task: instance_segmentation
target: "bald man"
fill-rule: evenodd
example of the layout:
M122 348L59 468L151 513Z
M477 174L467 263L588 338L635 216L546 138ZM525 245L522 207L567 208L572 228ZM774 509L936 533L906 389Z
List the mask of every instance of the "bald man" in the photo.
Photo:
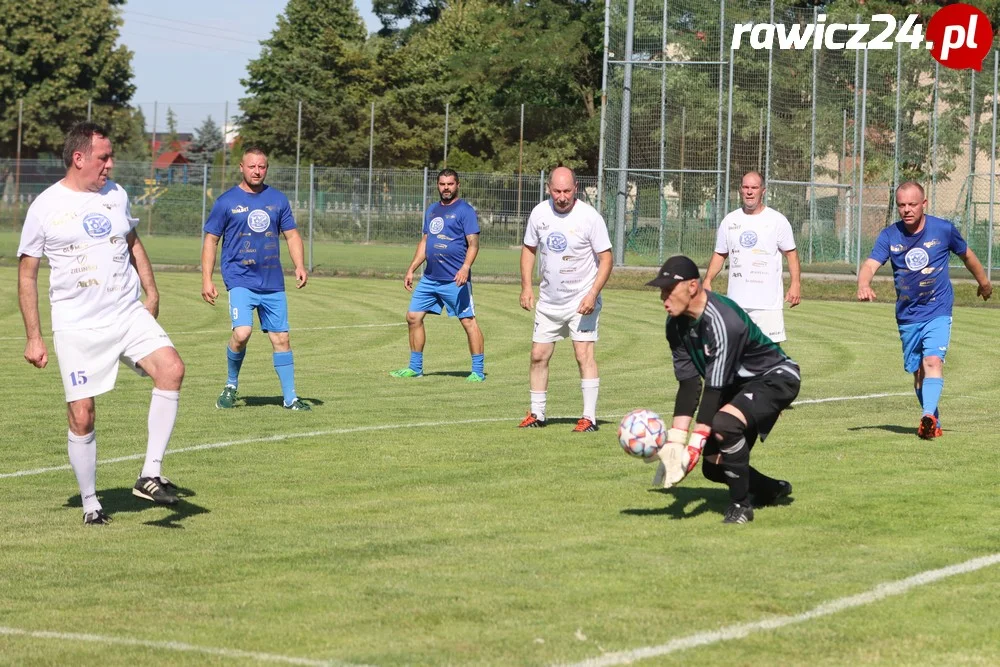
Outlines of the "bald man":
M546 407L549 364L556 342L568 337L572 340L581 379L584 410L572 432L592 432L598 430L596 411L599 386L599 374L594 351L602 302L600 294L612 271L611 244L604 219L592 206L576 199L577 185L574 172L564 166L552 170L548 183L550 197L536 206L530 214L525 232L520 262L521 287L520 306L526 310L535 310L529 377L530 385L530 410L519 426L523 428L537 428L546 426ZM533 293L532 276L536 257L540 257L541 279L537 304Z
M722 270L725 260L729 260L728 287L727 296L737 303L772 341L779 343L787 339L783 314L783 298L792 308L800 303L800 264L790 223L784 215L763 203L766 190L762 177L758 172L752 171L744 175L741 184L741 207L730 213L722 220L717 233L716 246L705 275L704 288L710 291L713 279ZM790 277L789 289L784 293L782 269L782 255L787 260Z

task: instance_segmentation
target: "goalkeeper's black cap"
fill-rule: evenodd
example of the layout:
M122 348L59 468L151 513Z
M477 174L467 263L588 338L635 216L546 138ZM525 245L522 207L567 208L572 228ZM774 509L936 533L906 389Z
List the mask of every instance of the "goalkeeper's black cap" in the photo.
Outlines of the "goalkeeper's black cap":
M687 257L682 255L678 255L669 258L663 265L654 279L645 284L648 286L672 289L677 283L700 278L699 270L694 261Z

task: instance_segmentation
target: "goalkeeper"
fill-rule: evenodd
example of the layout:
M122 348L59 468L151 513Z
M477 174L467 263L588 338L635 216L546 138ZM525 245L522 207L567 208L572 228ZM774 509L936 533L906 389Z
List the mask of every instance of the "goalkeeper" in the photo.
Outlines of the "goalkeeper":
M685 255L668 258L655 279L646 284L658 288L667 314L666 333L679 386L675 402L673 421L665 444L657 454L660 461L654 482L667 488L681 481L704 456L702 471L708 480L729 485L731 503L724 514L724 523L746 523L753 520L753 507L768 504L791 493L791 483L768 477L750 466L750 453L758 437L764 441L782 411L790 405L800 390L800 369L775 342L769 339L734 301L703 289L696 264Z

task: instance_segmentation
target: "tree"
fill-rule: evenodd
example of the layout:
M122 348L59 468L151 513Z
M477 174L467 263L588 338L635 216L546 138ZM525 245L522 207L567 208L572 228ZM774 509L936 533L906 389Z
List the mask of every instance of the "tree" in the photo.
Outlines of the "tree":
M186 152L186 157L196 164L209 164L213 162L215 153L222 149L224 141L222 131L209 115L196 130L194 139L190 144Z
M303 101L302 152L309 159L324 164L361 165L367 161L368 105L374 84L372 53L366 43L367 30L352 0L290 0L271 37L263 43L261 56L248 64L248 77L242 81L249 95L242 100L241 136L246 144L259 144L277 158L291 158L296 154L297 102Z
M170 151L177 151L179 148L179 139L176 115L172 108L168 106L165 119L166 125L166 134L161 136L160 140L158 154Z
M23 99L22 156L31 158L45 153L60 154L65 132L74 122L86 119L88 101L92 102L92 119L108 126L114 143L130 142L134 126L128 105L135 90L132 83L131 52L123 46L116 46L122 20L119 8L126 0L111 0L95 3L67 3L56 0L35 0L27 3L3 0L0 10L0 101L0 154L13 155L16 149L18 108L17 100Z

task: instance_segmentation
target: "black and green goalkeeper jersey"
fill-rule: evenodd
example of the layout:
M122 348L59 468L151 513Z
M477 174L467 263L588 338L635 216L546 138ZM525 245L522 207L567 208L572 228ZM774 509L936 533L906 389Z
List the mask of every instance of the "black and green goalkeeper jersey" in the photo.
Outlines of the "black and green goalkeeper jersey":
M794 375L798 377L798 366L783 351L779 345L768 338L736 303L728 298L708 291L706 307L700 318L695 319L688 316L668 317L666 323L666 337L672 352L675 375L679 382L700 376L704 378L706 389L736 388L781 366L789 366Z

